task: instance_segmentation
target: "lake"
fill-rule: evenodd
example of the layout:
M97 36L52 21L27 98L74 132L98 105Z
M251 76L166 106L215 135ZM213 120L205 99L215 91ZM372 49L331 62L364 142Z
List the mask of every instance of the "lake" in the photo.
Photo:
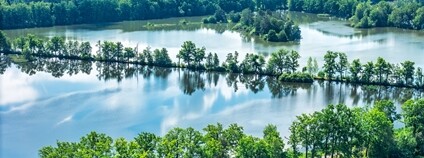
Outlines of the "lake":
M162 135L174 127L193 127L200 130L208 124L220 122L225 125L236 123L244 127L245 133L262 137L262 129L268 124L276 124L283 138L289 136L288 128L297 115L314 112L323 108L328 104L344 103L350 106L364 106L383 98L392 98L396 103L398 110L401 103L408 99L423 96L423 92L410 89L372 86L357 86L331 82L315 82L311 84L277 83L273 78L248 75L195 72L179 69L168 69L119 64L91 63L87 62L46 59L40 59L31 63L11 63L0 76L0 157L37 157L38 149L48 145L55 145L56 141L79 141L80 137L92 131L104 132L114 138L123 137L131 139L143 131ZM281 48L297 50L303 58L299 62L304 66L307 56L315 57L322 64L322 57L327 50L347 52L349 59L360 58L362 62L373 60L380 56L391 62L397 63L407 60L413 61L419 66L424 67L424 32L392 28L354 29L346 26L346 21L335 19L320 19L314 15L301 13L289 13L293 20L300 25L303 37L300 42L280 43L268 43L255 38L245 37L236 32L225 31L226 26L190 24L186 26L145 29L146 21L135 21L115 23L65 26L42 28L11 30L4 31L12 38L30 33L46 37L59 36L94 43L99 40L120 41L126 46L140 47L167 48L173 60L184 40L191 40L198 46L205 46L208 52L217 52L222 62L228 52L238 51L241 58L247 53L260 53L266 55ZM150 20L153 24L178 23L181 19ZM189 21L200 21L201 17L184 18Z

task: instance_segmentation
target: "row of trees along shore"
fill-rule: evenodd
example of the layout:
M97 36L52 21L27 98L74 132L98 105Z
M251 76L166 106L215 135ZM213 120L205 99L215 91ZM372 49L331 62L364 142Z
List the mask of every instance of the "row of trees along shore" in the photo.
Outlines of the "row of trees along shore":
M221 123L207 125L201 132L191 127L183 128L176 127L170 130L162 137L152 133L144 132L140 133L132 140L121 138L114 139L104 134L92 132L81 138L79 142L57 142L57 147L49 146L44 147L39 150L39 156L43 158L58 157L114 157L118 158L131 157L210 157L269 158L294 158L303 157L307 158L322 157L372 157L411 158L424 156L424 99L406 101L402 106L402 114L397 114L395 104L388 100L377 101L371 106L350 108L343 104L335 105L329 105L322 110L309 114L303 114L297 117L289 128L290 134L287 139L282 138L275 125L268 125L264 128L262 138L252 136L244 133L244 128L236 124L230 124L227 129ZM402 121L405 126L400 128L394 128L394 121Z
M63 38L59 37L52 37L51 39L45 40L33 35L29 35L17 38L11 43L3 33L0 33L0 51L7 53L17 53L22 55L29 60L35 56L42 57L56 57L69 59L102 61L113 62L121 62L166 67L178 67L199 70L251 74L267 75L272 76L279 76L279 80L287 82L303 82L312 83L314 78L333 81L338 81L361 84L368 84L405 87L411 87L420 89L424 88L424 76L421 67L416 67L414 62L406 61L399 64L392 64L380 57L375 62L371 61L362 64L358 58L350 62L345 53L328 51L324 57L324 63L321 69L318 65L316 59L309 58L305 67L298 72L300 55L297 51L281 49L271 54L267 62L262 54L251 54L247 53L245 57L242 61L238 61L239 52L228 53L225 60L221 63L216 53L206 53L206 47L197 47L192 41L185 41L176 57L179 61L173 62L169 56L168 52L165 48L152 50L150 46L140 51L136 48L124 47L121 42L98 41L95 45L99 48L94 56L92 53L92 47L89 42L67 41Z
M0 0L0 29L10 29L34 27L42 27L58 25L107 22L114 22L128 20L141 20L174 17L180 17L218 14L236 12L240 12L244 9L249 9L254 11L265 10L283 10L300 11L321 14L327 14L351 20L350 21L352 26L362 28L390 26L409 29L424 29L424 0L319 0L233 0L229 1L225 0L180 0L176 1L170 0L71 0L67 1L59 0ZM226 18L222 16L214 20L219 22Z

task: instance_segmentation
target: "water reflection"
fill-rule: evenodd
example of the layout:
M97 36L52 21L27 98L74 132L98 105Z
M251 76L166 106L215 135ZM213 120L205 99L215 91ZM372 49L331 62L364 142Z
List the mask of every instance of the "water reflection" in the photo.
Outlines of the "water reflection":
M44 72L50 74L54 77L59 78L65 75L76 75L80 73L90 75L94 66L96 76L99 81L115 81L119 83L126 79L151 79L153 75L155 80L158 79L167 80L172 73L178 73L177 77L179 88L183 94L192 95L197 91L204 91L208 88L220 88L218 84L220 77L225 77L226 85L231 88L233 93L237 93L240 88L248 90L254 94L264 91L266 85L271 94L271 98L277 99L289 96L295 97L298 90L305 90L309 94L315 94L318 88L322 91L324 99L329 102L340 103L344 103L348 100L352 100L352 105L357 105L360 100L368 104L372 104L375 100L388 99L394 99L400 102L403 102L411 98L423 97L422 90L418 90L405 88L378 86L362 86L336 82L318 81L314 83L283 83L278 81L276 77L251 74L221 73L194 71L183 69L175 69L158 67L146 66L114 62L96 62L75 60L65 60L54 58L49 59L41 58L37 58L30 62L14 62L17 68L22 72L31 76L39 72ZM3 74L12 64L9 56L0 56L1 61L0 72ZM165 82L161 86L165 90L167 82Z

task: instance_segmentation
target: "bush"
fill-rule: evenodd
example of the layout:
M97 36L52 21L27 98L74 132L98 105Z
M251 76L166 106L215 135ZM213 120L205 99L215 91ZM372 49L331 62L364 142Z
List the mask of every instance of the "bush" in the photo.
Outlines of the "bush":
M308 83L312 83L313 81L313 76L307 73L296 72L294 73L290 73L292 74L286 73L282 74L279 78L280 81L285 82L295 82Z
M217 22L216 18L213 16L211 16L207 18L203 18L203 20L202 20L204 24L216 24Z

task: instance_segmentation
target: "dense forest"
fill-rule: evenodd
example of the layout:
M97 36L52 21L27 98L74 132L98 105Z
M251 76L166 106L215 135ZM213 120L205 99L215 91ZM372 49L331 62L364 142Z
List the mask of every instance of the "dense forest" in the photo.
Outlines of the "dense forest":
M63 25L87 23L112 22L127 20L141 20L162 18L175 17L190 16L209 15L214 13L218 8L228 12L232 11L239 12L244 9L249 8L253 10L255 8L267 10L274 10L279 8L283 5L281 1L277 0L259 0L255 1L249 0L235 0L231 1L221 0L36 0L30 0L25 3L19 1L7 0L0 0L1 7L0 10L0 29L8 29L34 27L41 27L57 25Z
M314 79L319 79L333 81L339 81L351 83L407 87L411 87L420 89L424 88L424 77L422 67L416 67L414 62L409 61L405 61L401 63L390 63L380 57L375 62L371 61L363 63L358 59L350 61L345 53L329 51L324 55L324 64L320 67L315 59L309 58L305 67L299 70L299 60L301 57L297 51L282 49L272 53L267 61L262 54L251 54L247 53L243 60L239 61L239 52L228 53L225 60L221 63L216 53L211 52L207 53L205 47L199 47L194 43L190 41L184 42L176 57L179 61L173 62L169 56L168 52L165 48L153 50L149 47L143 49L126 47L120 42L98 41L95 46L99 48L96 53L92 55L92 50L93 46L88 42L68 41L61 37L52 37L51 39L45 40L30 34L26 36L17 38L11 43L4 34L0 31L0 51L10 54L16 53L24 56L28 60L32 60L36 57L60 58L95 61L120 62L165 67L177 67L203 71L203 70L210 71L279 76L279 80L287 82L304 82L311 83Z
M141 20L174 17L193 16L229 13L235 13L240 12L245 9L249 9L253 11L278 10L282 10L301 11L320 14L328 14L347 19L350 19L352 26L362 28L391 26L410 29L424 29L424 8L422 0L403 0L387 1L373 0L369 1L365 0L234 0L230 1L222 0L28 0L24 1L20 0L0 0L0 29L10 29L34 27L42 27L58 25L107 22L114 22L128 20ZM213 22L223 21L226 17L219 16L215 19L208 19ZM228 15L232 19L239 17ZM281 32L276 30L276 33Z
M350 108L343 104L335 105L329 105L323 110L310 114L301 114L290 126L290 135L287 142L283 140L275 125L268 125L264 128L262 138L255 137L245 134L242 127L236 124L232 124L225 128L220 123L207 125L201 132L193 128L173 128L162 137L146 132L139 133L132 141L121 138L114 139L104 134L92 132L81 138L79 142L57 142L57 147L47 146L39 150L39 156L43 158L63 156L61 157L235 157L245 158L256 157L266 158L329 157L383 157L404 158L424 156L424 140L423 136L424 130L424 99L418 100L409 100L402 105L402 113L398 114L393 102L386 100L378 101L372 106ZM404 127L395 129L393 125L395 121L401 121L405 123Z

